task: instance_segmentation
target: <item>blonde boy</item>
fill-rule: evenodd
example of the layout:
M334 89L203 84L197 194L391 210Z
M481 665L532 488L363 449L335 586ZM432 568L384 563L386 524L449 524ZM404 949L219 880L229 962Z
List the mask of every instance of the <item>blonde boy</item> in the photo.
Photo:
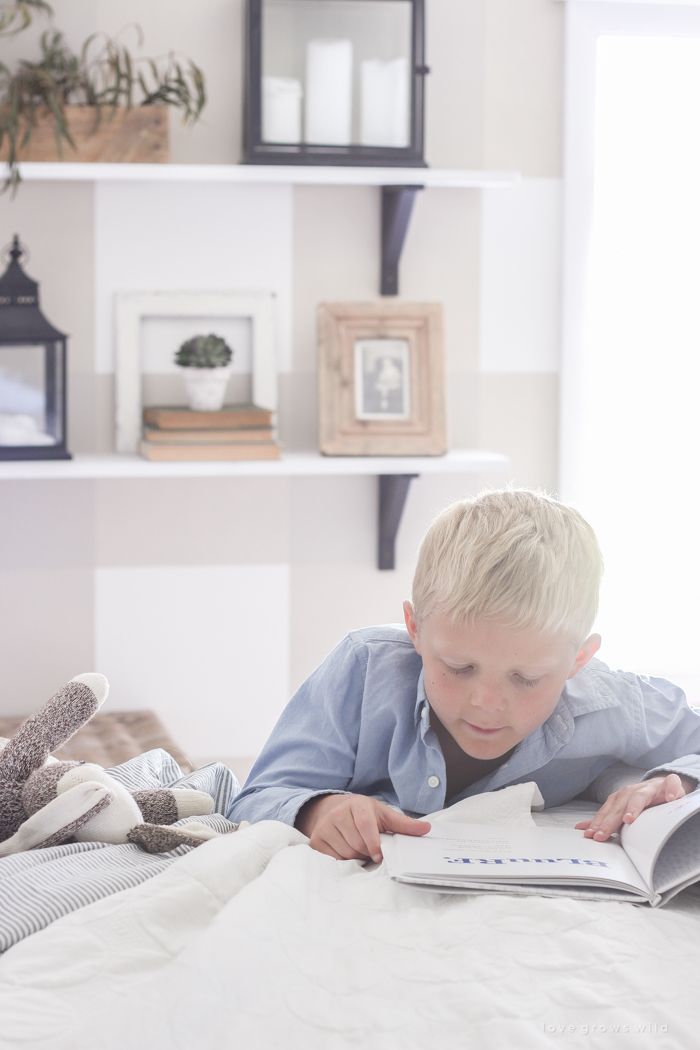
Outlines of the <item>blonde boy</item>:
M604 804L594 819L580 827L600 841L645 809L695 789L700 778L700 715L689 708L681 690L665 681L612 671L594 658L601 638L590 632L596 614L603 563L594 532L576 510L546 496L522 490L489 492L454 504L440 514L422 540L411 600L404 603L405 626L392 625L351 632L299 689L286 708L229 814L234 820L278 819L295 825L310 838L311 847L340 859L381 858L380 831L424 835L430 824L417 818L477 793L536 780L548 806L560 805L585 791Z

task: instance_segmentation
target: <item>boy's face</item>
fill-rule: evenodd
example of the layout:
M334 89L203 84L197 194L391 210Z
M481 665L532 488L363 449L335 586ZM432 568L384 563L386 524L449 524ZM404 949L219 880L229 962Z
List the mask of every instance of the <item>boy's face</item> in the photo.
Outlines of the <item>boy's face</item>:
M423 659L425 691L429 701L441 722L464 751L476 759L492 759L506 753L548 719L556 706L565 682L573 677L592 657L600 646L600 636L592 635L579 650L559 634L534 631L519 631L500 623L483 619L470 626L455 626L443 615L430 616L417 631L411 604L407 601L404 605L407 628L416 649Z

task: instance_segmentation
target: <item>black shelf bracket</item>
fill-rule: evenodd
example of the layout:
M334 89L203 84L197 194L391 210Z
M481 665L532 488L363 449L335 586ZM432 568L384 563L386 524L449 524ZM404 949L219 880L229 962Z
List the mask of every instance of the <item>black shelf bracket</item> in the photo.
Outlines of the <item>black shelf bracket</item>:
M425 187L418 185L408 185L390 186L381 186L381 280L380 294L384 296L398 295L398 266L413 207L416 193Z
M392 474L379 476L378 570L395 570L395 542L411 480L420 475L414 474Z

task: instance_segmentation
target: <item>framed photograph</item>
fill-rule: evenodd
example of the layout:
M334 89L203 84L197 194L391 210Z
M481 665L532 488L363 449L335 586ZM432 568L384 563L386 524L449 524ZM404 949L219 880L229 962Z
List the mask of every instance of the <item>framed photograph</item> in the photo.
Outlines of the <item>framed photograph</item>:
M328 303L320 305L318 317L319 351L319 445L325 455L442 455L447 451L445 408L442 307L436 303L409 303L398 301L382 301L377 303Z

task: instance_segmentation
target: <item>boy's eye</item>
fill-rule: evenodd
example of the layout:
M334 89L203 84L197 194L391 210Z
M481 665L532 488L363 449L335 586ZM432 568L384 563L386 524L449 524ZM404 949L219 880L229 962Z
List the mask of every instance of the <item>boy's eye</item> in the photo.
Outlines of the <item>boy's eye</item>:
M529 679L517 674L513 675L519 683L527 687L532 687L538 684L541 679L539 678Z
M473 665L470 665L462 667L453 667L446 665L449 672L454 675L461 675L473 670Z

